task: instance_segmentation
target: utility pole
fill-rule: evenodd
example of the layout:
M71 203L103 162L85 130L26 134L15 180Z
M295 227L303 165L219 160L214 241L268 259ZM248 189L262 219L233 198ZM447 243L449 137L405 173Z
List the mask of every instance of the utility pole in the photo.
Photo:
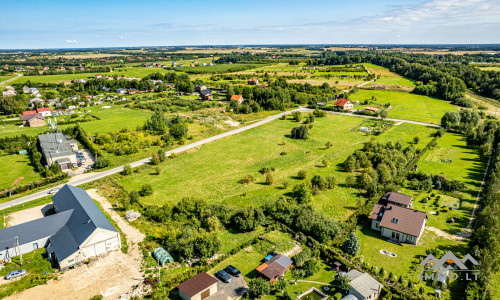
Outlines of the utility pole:
M266 164L265 169L267 172L267 165L268 159L266 157Z
M245 195L245 178L244 177L242 182L243 184L243 195Z
M18 236L16 236L16 242L17 250L20 256L20 263L22 267L22 251L21 253L18 239Z

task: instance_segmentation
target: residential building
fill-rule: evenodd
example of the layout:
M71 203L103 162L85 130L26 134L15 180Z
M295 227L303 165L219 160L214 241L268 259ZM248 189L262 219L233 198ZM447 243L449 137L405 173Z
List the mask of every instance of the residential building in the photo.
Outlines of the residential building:
M235 102L234 101L238 103L238 104L242 104L244 101L244 97L243 99L242 95L232 95L230 99L231 102Z
M389 192L382 196L379 202L380 203L385 205L389 205L391 204L409 208L410 206L411 208L412 204L413 197L401 193L393 192Z
M66 185L52 197L55 214L28 222L0 230L0 259L10 258L27 253L42 247L47 247L47 252L57 263L60 269L65 269L91 258L116 250L120 249L121 242L120 235L87 193L83 189L68 185Z
M258 275L268 280L272 283L276 282L280 278L284 276L285 272L289 270L293 262L291 259L284 255L277 254L271 257L266 257L267 261L256 268Z
M50 133L38 135L38 142L40 146L41 151L46 161L46 164L50 166L56 162L61 170L71 169L73 165L77 163L76 155L72 148L62 133L56 132L58 133Z
M179 292L179 296L184 300L201 300L205 299L210 296L215 294L217 291L217 284L218 280L205 272L202 272L183 282L177 286Z
M195 91L198 92L200 92L207 89L208 88L204 85L196 85L195 87Z
M381 235L397 242L402 242L414 244L417 244L424 230L428 216L425 212L420 211L392 204L385 205L377 202L374 207L370 216L372 221L371 228L381 232Z
M258 78L250 78L252 79L248 79L248 84L251 85L259 85L259 81Z
M125 94L127 91L127 89L121 88L117 88L115 92L119 94Z
M349 278L351 287L349 291L349 295L341 299L345 300L349 299L353 299L352 296L359 300L366 300L377 299L380 295L384 285L381 284L367 273L363 273L353 269L345 275Z
M205 89L200 92L200 99L203 100L207 101L208 100L212 100L213 98L213 97L212 93L210 89Z
M42 115L37 113L34 111L25 111L20 117L20 119L23 123L24 126L33 127L43 126L46 125L45 119ZM32 120L35 119L37 120Z
M39 115L40 114L45 117L53 115L52 114L52 113L51 109L47 107L48 108L37 108L36 111Z
M45 118L41 116L33 116L35 117L31 118L27 121L27 125L30 127L36 127L45 126L46 124Z
M353 109L353 102L348 99L344 98L340 98L335 102L335 106L341 107L344 110L348 110Z

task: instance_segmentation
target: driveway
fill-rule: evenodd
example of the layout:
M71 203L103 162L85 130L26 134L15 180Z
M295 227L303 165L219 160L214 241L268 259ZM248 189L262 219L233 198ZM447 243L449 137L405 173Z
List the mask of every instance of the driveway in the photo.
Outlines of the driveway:
M234 299L239 298L249 291L247 284L242 275L238 277L232 277L232 281L229 283L224 283L218 279L217 286L217 293L208 297L207 300L219 300Z

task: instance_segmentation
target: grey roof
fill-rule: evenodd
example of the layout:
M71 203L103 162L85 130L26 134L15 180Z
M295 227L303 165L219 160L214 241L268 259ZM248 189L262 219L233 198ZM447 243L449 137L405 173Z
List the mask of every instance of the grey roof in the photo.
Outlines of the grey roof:
M60 157L69 156L74 154L73 150L62 133L55 133L51 134L50 133L38 135L38 139L43 152L46 157L56 158Z
M74 253L78 250L79 246L76 242L73 236L69 230L67 226L63 226L54 236L50 237L50 245L47 249L47 252L50 253L54 252L58 260L62 260Z
M212 95L212 93L210 89L205 89L201 91L200 92L200 93L206 96L211 95Z
M351 294L349 294L344 297L340 299L342 300L359 300L358 298Z
M277 259L274 261L285 268L287 268L294 262L291 259L286 256L282 255Z
M380 291L384 286L381 284L367 273L362 273L356 270L350 270L347 274L350 280L351 289L356 290L360 294L365 297L372 295L375 293Z
M61 158L57 160L56 159L57 164L65 164L70 163L72 162L68 159L70 158L64 157L62 158Z
M71 209L62 213L55 214L45 217L0 230L0 251L14 246L16 237L18 237L20 245L38 240L44 238L52 236L61 229L68 220L73 212Z
M60 212L73 209L74 212L66 225L74 237L76 242L80 244L85 241L96 228L100 228L112 231L117 232L113 226L99 208L90 197L83 189L69 185L65 185L53 197L53 202L58 211Z

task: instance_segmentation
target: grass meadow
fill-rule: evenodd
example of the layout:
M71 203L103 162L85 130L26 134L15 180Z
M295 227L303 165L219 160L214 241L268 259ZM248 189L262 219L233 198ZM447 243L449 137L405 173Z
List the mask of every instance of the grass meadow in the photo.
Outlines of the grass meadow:
M388 68L376 65L369 63L362 64L369 69L373 74L380 75L380 79L374 82L379 84L396 85L415 87L415 82L412 80L390 71Z
M42 179L42 176L34 171L30 163L28 155L20 155L14 154L12 155L4 155L0 156L0 190L2 190L24 184L41 179Z
M447 101L436 98L403 92L376 90L359 90L356 94L352 94L348 97L352 100L358 100L361 102L368 99L371 103L365 106L383 107L387 102L394 106L388 113L389 118L395 118L439 124L442 117L446 111L458 111L457 107L451 104ZM355 108L361 109L366 105L356 105ZM375 101L371 100L373 96L377 97Z
M161 175L153 175L152 169L146 169L138 174L125 177L118 175L118 181L128 190L138 190L146 181L154 186L154 195L142 198L142 202L160 205L167 203L176 203L184 197L194 197L203 198L212 203L220 202L236 206L257 205L269 200L274 200L284 193L290 192L293 186L302 181L295 177L298 171L304 169L308 171L308 180L315 175L334 175L340 184L348 174L343 173L341 163L354 151L372 136L349 130L360 124L363 120L355 117L339 116L329 116L325 118L318 118L310 132L310 140L293 140L287 137L291 129L299 124L290 120L277 120L231 137L204 145L198 150L194 150L169 160L160 165ZM314 197L313 206L331 216L341 219L348 217L358 206L358 190L340 185L334 189L322 192ZM421 147L431 140L430 134L436 130L417 125L402 124L393 127L383 134L377 137L380 141L399 141L406 145L417 135L421 137ZM257 171L266 166L266 159L268 167L276 168L273 173L276 183L270 186L264 184L265 177ZM242 178L247 175L254 177L255 181L245 187L245 197L243 193ZM330 140L334 146L330 149L325 149L324 144ZM330 167L323 167L322 162L325 158L330 161ZM279 154L286 151L286 155Z

